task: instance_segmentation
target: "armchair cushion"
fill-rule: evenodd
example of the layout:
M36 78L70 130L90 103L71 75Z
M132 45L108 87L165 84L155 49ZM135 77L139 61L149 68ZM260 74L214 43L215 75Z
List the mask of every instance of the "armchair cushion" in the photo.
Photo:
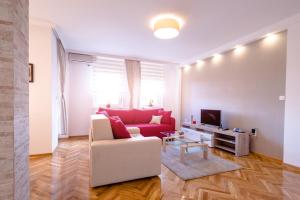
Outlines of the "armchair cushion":
M116 119L116 118L111 117L109 118L111 125L113 134L115 139L131 138L130 134L123 123L120 119Z

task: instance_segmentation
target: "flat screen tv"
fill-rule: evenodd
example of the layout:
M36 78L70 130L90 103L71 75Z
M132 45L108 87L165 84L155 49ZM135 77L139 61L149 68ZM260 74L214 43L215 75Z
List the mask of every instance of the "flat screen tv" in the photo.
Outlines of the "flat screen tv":
M221 125L221 110L213 110L205 109L201 109L201 123L204 124L218 126L220 127Z

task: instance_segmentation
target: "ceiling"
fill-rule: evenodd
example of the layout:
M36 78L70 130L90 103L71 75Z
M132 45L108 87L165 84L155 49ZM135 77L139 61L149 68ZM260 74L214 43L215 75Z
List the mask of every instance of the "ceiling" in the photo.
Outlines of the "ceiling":
M300 0L294 0L178 0L68 0L30 0L30 17L49 21L55 24L66 49L83 52L107 54L156 60L182 63L196 56L204 53L236 39L252 33L262 28L294 15L300 12ZM178 37L170 40L161 40L154 37L149 25L151 18L160 13L173 13L179 15L184 19L185 23Z

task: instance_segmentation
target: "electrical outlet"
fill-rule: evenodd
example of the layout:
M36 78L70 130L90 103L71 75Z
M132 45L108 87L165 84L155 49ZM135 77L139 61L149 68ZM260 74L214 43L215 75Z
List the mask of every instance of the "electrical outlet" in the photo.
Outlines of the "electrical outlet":
M251 131L251 136L252 136L256 137L258 133L258 129L256 128L252 128Z

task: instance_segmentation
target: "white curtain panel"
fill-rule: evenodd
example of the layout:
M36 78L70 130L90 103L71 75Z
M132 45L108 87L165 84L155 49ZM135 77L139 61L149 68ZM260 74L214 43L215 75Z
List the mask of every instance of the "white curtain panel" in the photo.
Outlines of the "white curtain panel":
M60 135L67 135L67 119L66 108L65 93L64 95L65 90L66 72L66 53L61 41L58 37L57 39L57 51L59 70L60 89L60 115L59 120L60 118Z
M141 78L141 66L140 61L134 60L125 60L127 77L129 92L130 96L129 97L129 107L130 109L139 107L140 96Z

